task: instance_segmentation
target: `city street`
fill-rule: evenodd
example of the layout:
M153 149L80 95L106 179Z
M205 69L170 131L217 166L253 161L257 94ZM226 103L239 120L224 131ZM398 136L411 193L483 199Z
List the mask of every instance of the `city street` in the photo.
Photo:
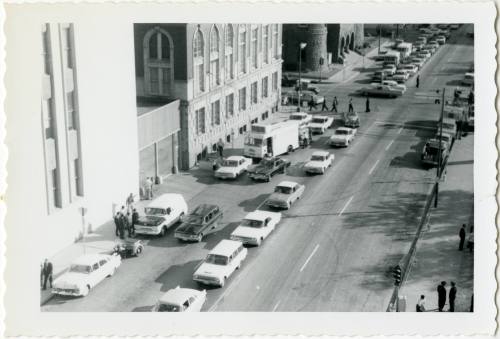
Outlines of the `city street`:
M427 196L435 180L436 170L422 168L420 154L426 140L434 135L442 105L435 104L436 90L445 88L448 98L463 78L474 58L473 40L467 36L464 25L428 60L420 71L420 87L415 87L416 76L406 82L407 92L397 99L370 98L371 113L365 113L365 98L356 92L371 82L374 64L367 60L365 69L361 66L353 68L355 76L349 76L339 82L326 80L317 85L330 108L334 95L339 99L339 111L347 111L349 97L353 98L354 109L360 114L361 124L353 143L346 148L331 148L327 143L335 128L341 125L335 113L334 127L322 135L314 136L312 145L284 156L293 163L286 173L276 176L268 183L253 182L245 175L234 181L220 181L213 177L212 171L199 168L169 177L168 181L176 181L197 188L186 199L190 210L203 203L218 204L224 212L223 222L225 226L221 231L207 236L201 243L182 243L173 237L173 228L162 238L140 237L146 245L144 252L137 258L124 259L116 274L100 283L84 299L56 296L41 307L42 311L64 312L69 311L150 311L160 296L176 286L200 289L192 279L193 272L210 250L221 240L227 238L246 214L257 209L267 209L263 204L276 185L283 179L305 184L305 193L289 211L282 211L282 221L260 247L248 247L248 255L240 270L232 275L224 288L207 288L207 300L202 311L267 311L286 312L309 311L385 311L394 288L394 282L391 270L409 250ZM336 156L332 167L323 175L306 175L302 167L316 150L328 150ZM175 184L171 184L171 192L175 192ZM462 179L473 181L472 176Z

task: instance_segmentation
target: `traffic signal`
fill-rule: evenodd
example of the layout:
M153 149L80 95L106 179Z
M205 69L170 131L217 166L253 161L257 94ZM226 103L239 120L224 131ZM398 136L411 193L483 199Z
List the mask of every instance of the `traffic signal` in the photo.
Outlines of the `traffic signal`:
M401 267L398 265L394 268L393 273L393 275L395 282L396 287L401 285L402 275Z

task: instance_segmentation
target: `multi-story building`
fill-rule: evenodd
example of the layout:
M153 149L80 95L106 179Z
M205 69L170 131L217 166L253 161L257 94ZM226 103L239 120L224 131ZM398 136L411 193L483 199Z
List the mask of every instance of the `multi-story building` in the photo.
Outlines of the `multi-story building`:
M215 149L218 141L222 140L226 145L231 144L248 130L251 123L264 120L279 109L281 80L281 24L148 24L134 24L137 96L143 100L180 99L179 163L181 168L188 169ZM149 152L146 148L142 152ZM141 159L148 157L141 155Z

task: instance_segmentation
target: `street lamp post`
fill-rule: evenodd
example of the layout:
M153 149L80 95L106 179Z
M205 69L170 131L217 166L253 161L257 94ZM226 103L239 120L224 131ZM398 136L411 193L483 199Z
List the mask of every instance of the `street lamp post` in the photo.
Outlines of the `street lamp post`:
M436 177L436 190L434 206L437 207L438 205L439 186L439 182L441 177L443 168L442 167L442 163L445 159L442 159L442 134L443 124L445 93L445 88L443 88L441 103L440 124L439 130L438 155L438 161Z
M308 45L305 43L300 43L299 46L299 80L298 89L299 87L298 94L298 103L297 112L300 112L301 100L301 89L302 85L301 80L301 60L302 50Z

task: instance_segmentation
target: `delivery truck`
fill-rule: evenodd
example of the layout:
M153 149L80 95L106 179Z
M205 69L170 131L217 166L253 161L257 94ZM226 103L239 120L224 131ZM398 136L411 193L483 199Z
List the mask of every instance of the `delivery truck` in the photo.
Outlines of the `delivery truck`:
M293 151L299 147L299 121L289 120L270 124L253 124L244 144L244 155L253 159L262 159L265 155L276 156Z

